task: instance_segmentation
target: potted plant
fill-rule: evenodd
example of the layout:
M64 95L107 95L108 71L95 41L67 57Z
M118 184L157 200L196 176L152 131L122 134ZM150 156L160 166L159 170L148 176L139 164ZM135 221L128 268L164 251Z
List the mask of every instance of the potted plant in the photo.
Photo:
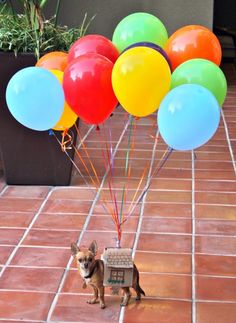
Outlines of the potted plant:
M72 43L77 39L85 34L90 23L93 18L87 21L86 14L80 28L70 28L58 25L58 16L62 0L58 0L55 10L55 15L47 21L43 14L43 9L48 0L20 0L14 2L14 7L12 0L0 1L1 6L0 15L0 69L1 73L0 92L0 143L3 166L7 184L42 185L68 185L70 181L72 166L70 160L61 151L60 147L53 136L49 136L49 131L34 131L27 128L17 122L11 115L6 104L5 95L7 85L11 77L19 70L25 67L34 65L41 55L47 52L56 51L68 51ZM74 150L68 150L69 155L73 158ZM16 13L15 4L19 5L16 10L20 10L21 14Z

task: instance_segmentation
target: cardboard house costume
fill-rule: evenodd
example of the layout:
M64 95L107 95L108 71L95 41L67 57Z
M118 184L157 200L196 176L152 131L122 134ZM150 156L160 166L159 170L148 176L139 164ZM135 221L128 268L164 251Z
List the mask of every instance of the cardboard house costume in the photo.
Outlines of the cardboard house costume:
M132 286L133 276L133 266L132 253L132 249L114 248L105 248L105 249L101 257L104 263L104 283L103 281L104 286L128 287Z

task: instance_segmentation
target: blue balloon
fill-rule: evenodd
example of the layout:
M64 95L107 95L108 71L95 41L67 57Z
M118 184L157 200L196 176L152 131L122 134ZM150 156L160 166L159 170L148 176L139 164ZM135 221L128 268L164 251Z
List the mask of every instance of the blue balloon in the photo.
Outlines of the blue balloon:
M45 69L37 67L27 67L17 72L9 81L6 92L6 99L9 110L16 120L25 126L31 129L41 131L47 130L53 127L59 121L64 109L64 93L61 84L51 72Z
M214 134L219 126L220 118L220 107L214 95L207 88L194 84L185 84L175 88L167 94L161 103L158 113L158 124L161 136L170 147L177 150L190 150L198 148L207 142Z

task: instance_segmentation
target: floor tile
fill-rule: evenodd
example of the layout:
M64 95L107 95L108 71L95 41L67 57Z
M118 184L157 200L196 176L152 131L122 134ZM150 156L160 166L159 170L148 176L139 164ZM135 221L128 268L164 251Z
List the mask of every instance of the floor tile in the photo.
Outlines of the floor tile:
M151 190L149 191L148 191L146 199L147 202L167 202L172 201L172 203L191 203L191 192L189 191L157 191Z
M23 266L48 267L66 267L67 264L71 255L70 250L68 249L44 248L24 247L20 247L17 251L15 255L10 264L11 265Z
M196 192L195 195L195 199L196 203L211 204L218 204L235 205L236 197L236 193L232 193L226 192L227 193L221 192L213 192L215 193L209 192Z
M78 231L61 231L41 230L31 229L30 231L23 241L23 245L47 246L63 247L67 247L70 248L70 244L75 241L79 238L80 232Z
M7 319L11 320L12 319L17 320L17 319L23 322L25 320L46 320L47 314L51 304L54 295L52 294L31 292L22 292L13 291L15 292L7 291L0 291L0 299L1 317Z
M171 217L187 217L191 218L192 211L191 208L191 204L187 204L157 203L145 203L144 208L144 216L158 216L162 217L166 216Z
M60 295L51 319L54 322L66 321L71 322L92 322L103 323L118 322L120 308L119 304L121 299L117 297L106 297L105 301L107 308L103 310L99 309L99 304L87 304L88 296L76 295Z
M197 303L197 309L196 313L197 317L197 322L200 323L223 323L221 322L230 323L235 323L236 313L236 308L235 304L231 303L218 303L220 302L214 303L215 302L207 303L206 303L201 302Z
M235 206L230 206L210 205L200 205L196 204L195 207L195 213L197 218L201 218L210 219L208 218L217 219L236 220L236 215Z
M91 206L91 202L86 202L77 200L73 200L69 199L68 200L62 199L55 199L53 200L48 200L43 209L42 212L47 213L78 213L87 214Z
M72 187L62 188L58 188L54 190L50 196L50 200L53 199L69 199L88 200L93 200L94 196L95 193L96 195L96 190L91 188L87 188L86 186L84 187L76 187L70 188Z
M197 255L195 256L196 266L196 273L198 274L209 275L230 276L235 276L236 278L236 257L234 256L222 256L202 255Z
M96 231L86 231L83 236L81 243L81 246L86 248L90 245L93 240L96 240L98 246L98 250L102 253L104 248L107 247L115 247L116 245L116 232L105 232L105 233L101 231L100 232ZM127 248L132 248L133 246L134 238L134 234L132 233L128 233L124 232L122 235L121 244L122 247Z
M15 245L19 242L23 235L25 231L24 229L0 229L0 244L13 245Z
M213 277L197 276L196 279L196 298L199 300L209 300L230 301L236 301L236 278L217 277Z
M8 186L8 187L2 196L4 197L15 198L45 198L51 188L46 186Z
M90 219L87 230L93 230L110 231L114 231L115 229L115 225L111 217L112 216L92 216ZM131 215L128 220L124 223L123 228L123 232L136 232L138 223L138 218L139 217Z
M56 292L64 269L48 269L42 268L44 269L28 268L7 268L0 279L0 289L19 290L37 291L50 292Z
M191 190L192 185L192 181L189 179L162 179L156 178L151 181L151 189L153 188L161 190L166 190L164 189L171 190L183 190L188 191L186 190ZM137 188L137 183L136 186Z
M123 323L129 323L133 322L138 323L157 323L155 322L162 323L191 323L191 306L190 302L176 301L163 300L145 299L141 300L143 301L130 304L125 310L124 319Z
M232 181L218 181L214 180L206 181L202 180L198 180L196 181L195 182L195 190L198 191L214 191L222 191L227 192L225 191L231 192L235 192L236 190L236 180Z
M164 254L160 253L145 252L137 251L135 255L135 263L137 267L140 272L165 273L173 273L186 274L190 274L191 270L191 255L172 254L168 253Z
M37 212L42 203L42 199L35 199L17 198L18 199L12 198L6 198L0 197L0 211L19 212Z
M140 284L141 288L145 291L146 296L152 297L165 298L187 299L191 299L191 276L181 275L159 274L149 274L141 273L140 276Z
M205 234L209 235L214 234L221 235L236 235L236 221L234 220L223 220L225 221L217 220L196 220L196 233L199 234Z
M0 265L4 265L6 261L7 261L13 250L13 247L4 246L0 246Z
M81 230L83 226L86 219L86 215L74 214L67 214L45 213L41 213L38 217L33 226L33 228L61 229L66 230Z
M169 219L162 218L158 218L144 217L143 221L142 222L141 232L146 232L153 233L157 232L161 233L164 232L169 233L167 232L176 233L191 233L191 220L189 219L175 219L167 218Z
M198 253L202 253L224 255L233 255L235 254L236 246L236 237L232 237L210 236L197 236L196 239L196 252Z
M167 252L186 253L190 253L191 251L191 238L190 236L180 235L158 234L141 234L140 237L138 245L137 250L153 251L160 252Z
M22 228L28 227L35 214L36 213L28 212L0 212L0 227L24 227Z

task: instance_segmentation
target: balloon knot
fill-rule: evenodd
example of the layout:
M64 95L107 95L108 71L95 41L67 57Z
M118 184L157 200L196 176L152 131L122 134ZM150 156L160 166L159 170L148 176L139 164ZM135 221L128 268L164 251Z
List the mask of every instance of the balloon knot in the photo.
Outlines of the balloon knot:
M100 131L100 128L98 124L96 127L97 132L98 131Z
M54 135L53 129L52 131L50 128L49 133L50 136Z

